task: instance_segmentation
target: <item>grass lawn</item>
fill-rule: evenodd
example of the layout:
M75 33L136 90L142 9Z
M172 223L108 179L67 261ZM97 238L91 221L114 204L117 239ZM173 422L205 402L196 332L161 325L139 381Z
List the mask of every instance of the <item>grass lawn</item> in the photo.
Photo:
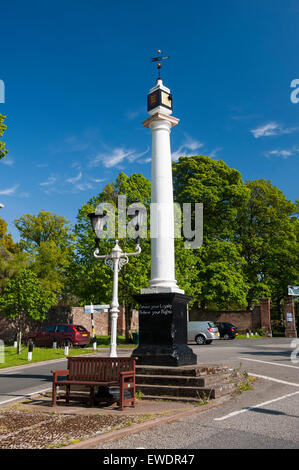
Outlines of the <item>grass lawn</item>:
M32 360L28 362L28 347L22 345L22 349L21 354L17 355L17 350L12 346L4 346L4 361L2 364L0 361L0 369L3 368L10 367L49 360L53 360L63 358L65 357L64 352L64 348L59 348L55 349L51 348L39 348L37 347L33 349ZM69 350L69 356L79 355L93 352L89 349L73 348Z
M57 349L42 347L44 348L34 347L32 355L32 360L28 362L28 347L22 344L22 350L20 355L17 354L17 350L12 346L4 346L4 357L4 362L1 362L1 358L3 355L0 355L0 369L10 367L29 364L31 363L64 358L64 348L57 348ZM73 348L69 349L69 356L81 355L84 354L93 354L92 344L89 344L87 348ZM109 348L110 344L110 336L97 336L97 348ZM135 344L126 344L124 337L118 337L117 342L117 349L122 348L128 348L132 349L138 346Z

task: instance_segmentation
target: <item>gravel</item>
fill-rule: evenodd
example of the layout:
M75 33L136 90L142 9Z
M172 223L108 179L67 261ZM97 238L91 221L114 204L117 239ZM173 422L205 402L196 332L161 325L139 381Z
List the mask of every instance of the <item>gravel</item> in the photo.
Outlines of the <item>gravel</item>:
M59 447L111 431L113 429L119 429L139 422L145 417L125 415L121 416L101 415L75 415L35 412L20 410L6 409L0 411L0 449L42 449L54 447Z

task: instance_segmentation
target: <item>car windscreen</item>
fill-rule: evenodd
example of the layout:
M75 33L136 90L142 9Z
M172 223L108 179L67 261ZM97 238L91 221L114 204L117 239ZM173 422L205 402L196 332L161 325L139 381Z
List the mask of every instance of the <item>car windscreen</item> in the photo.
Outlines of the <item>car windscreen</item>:
M76 330L79 332L87 332L87 330L83 327L79 325L75 325Z
M214 322L208 322L209 326L209 327L214 328L216 328L216 326Z
M50 326L46 327L41 331L43 332L54 332L56 327L55 324L54 326Z

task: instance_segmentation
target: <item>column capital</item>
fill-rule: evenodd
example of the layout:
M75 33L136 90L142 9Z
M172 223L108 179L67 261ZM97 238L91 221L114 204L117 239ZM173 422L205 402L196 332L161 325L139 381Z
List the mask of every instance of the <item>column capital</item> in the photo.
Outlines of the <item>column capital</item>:
M173 127L178 124L179 120L179 119L172 116L170 116L160 112L158 112L141 123L146 127L150 128L152 122L157 121L166 121L170 122L171 126L172 127Z

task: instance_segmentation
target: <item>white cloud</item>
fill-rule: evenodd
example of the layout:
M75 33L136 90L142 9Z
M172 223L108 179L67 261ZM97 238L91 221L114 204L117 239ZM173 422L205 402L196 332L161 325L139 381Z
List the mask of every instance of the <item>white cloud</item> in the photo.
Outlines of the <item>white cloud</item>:
M1 163L8 166L12 166L14 163L14 159L10 157L5 157L7 158L3 158L1 161Z
M69 183L73 184L81 180L82 178L82 172L80 171L77 176L76 176L72 178L68 178L66 181Z
M0 191L0 195L10 196L14 194L16 190L19 186L18 184L14 186L13 187L1 190Z
M270 122L268 123L258 127L257 128L250 131L254 136L256 138L267 136L273 136L277 135L288 134L298 131L299 127L287 128L282 127L279 123L275 122Z
M208 152L209 157L212 158L216 158L218 153L219 152L224 148L222 147L218 147L214 149L210 152Z
M47 181L39 183L41 187L42 186L50 186L54 184L57 180L57 178L53 176L52 176L50 177L49 177Z
M182 145L180 145L178 149L174 152L172 154L172 160L176 161L181 156L191 156L190 151L192 152L192 155L194 155L194 152L203 147L203 143L199 141L194 139L186 134L185 135L185 140Z
M141 157L145 155L149 150L148 148L145 152L138 153L133 149L127 149L122 147L118 147L108 152L102 153L98 153L94 159L89 162L89 167L95 167L102 163L106 168L110 168L118 165L126 159L130 162L132 162Z
M270 151L265 152L266 157L276 156L279 157L286 159L289 157L299 153L299 148L295 148L295 147L291 149L274 149Z
M106 181L106 179L103 179L91 178L92 181L96 183L100 183Z
M126 114L127 119L129 120L133 120L142 114L145 114L145 110L143 106L142 108L141 108L134 110L128 110Z

